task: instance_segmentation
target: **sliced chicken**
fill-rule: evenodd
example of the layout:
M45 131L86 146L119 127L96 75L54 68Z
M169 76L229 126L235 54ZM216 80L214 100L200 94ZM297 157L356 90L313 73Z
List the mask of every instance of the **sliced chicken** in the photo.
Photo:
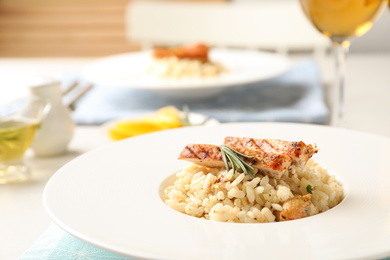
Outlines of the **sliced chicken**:
M287 141L276 139L259 139L236 137L229 137L231 136L225 138L224 143L225 144L239 151L247 150L254 154L258 153L260 154L264 153L279 154L285 156L290 156L293 160L293 164L298 165L305 165L307 162L318 150L316 146L308 145L301 141L299 142Z
M197 164L212 168L217 167L223 167L225 166L222 158L222 154L219 146L208 144L188 144L181 152L178 159L186 160L191 162Z
M241 153L250 156L255 156L255 158L243 158L245 162L252 166L256 168L261 172L271 177L279 179L288 169L291 165L293 160L290 156L282 154L278 154L248 149L244 149L244 147L238 147L238 149L234 148ZM202 165L208 167L225 167L225 165L222 158L222 154L219 146L207 144L188 144L182 151L178 159L186 160L196 164Z
M312 203L311 198L311 194L308 194L303 196L299 196L287 201L283 204L283 209L280 213L279 217L279 221L282 221L298 219L314 215L319 213L319 211L317 207Z

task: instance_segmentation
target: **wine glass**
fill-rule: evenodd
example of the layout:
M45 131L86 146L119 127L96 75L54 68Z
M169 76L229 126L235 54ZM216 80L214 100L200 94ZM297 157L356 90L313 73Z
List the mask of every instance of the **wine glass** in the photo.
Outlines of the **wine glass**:
M30 147L35 135L41 124L43 118L50 106L46 100L35 97L30 97L26 98L23 98L13 101L6 105L0 106L0 184L19 182L27 180L30 175L30 169L24 164L23 159L26 150Z
M333 44L333 48L335 52L336 60L336 71L337 75L335 88L333 89L332 106L332 111L330 124L334 126L343 126L344 122L344 97L345 89L344 84L346 60L347 55L350 46L350 42L353 38L361 36L371 29L375 19L383 9L385 0L299 0L304 13L317 30L326 36L329 37Z

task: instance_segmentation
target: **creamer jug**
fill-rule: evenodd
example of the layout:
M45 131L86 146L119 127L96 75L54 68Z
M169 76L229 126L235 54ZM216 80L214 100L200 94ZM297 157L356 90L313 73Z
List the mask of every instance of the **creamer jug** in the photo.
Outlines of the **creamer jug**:
M32 95L44 98L50 103L50 109L46 116L43 120L42 124L35 137L31 147L35 155L39 157L54 156L63 154L67 151L68 145L72 138L74 133L75 124L71 116L69 109L63 104L60 82L49 79L41 78L40 80L36 81L29 86L30 92Z

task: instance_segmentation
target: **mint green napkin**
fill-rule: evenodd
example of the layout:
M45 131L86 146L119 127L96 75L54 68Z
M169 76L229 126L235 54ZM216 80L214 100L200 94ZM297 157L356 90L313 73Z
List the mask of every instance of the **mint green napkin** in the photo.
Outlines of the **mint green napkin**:
M129 258L112 253L93 246L86 243L72 236L61 229L53 223L49 227L32 247L25 252L18 260L136 260L133 258ZM383 260L390 260L390 257L382 259Z
M72 236L64 231L56 225L53 222L49 227L33 246L24 253L18 260L109 260L133 260L133 259L118 255L112 253L93 246L82 241Z

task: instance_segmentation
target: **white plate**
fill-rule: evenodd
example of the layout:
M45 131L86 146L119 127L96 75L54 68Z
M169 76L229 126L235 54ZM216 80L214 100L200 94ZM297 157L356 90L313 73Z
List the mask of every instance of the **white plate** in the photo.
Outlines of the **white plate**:
M353 131L314 125L275 123L241 123L199 127L191 127L159 132L140 136L109 144L76 158L58 171L49 181L44 191L44 205L53 221L72 235L91 244L126 256L150 259L264 259L372 259L390 255L390 176L389 171L390 139L383 137ZM165 205L159 195L162 183L187 163L176 159L184 146L189 143L205 143L220 144L227 135L263 138L279 138L289 140L302 140L308 143L316 143L321 151L313 158L341 179L348 194L341 204L322 214L294 221L260 224L223 223L204 220L182 214Z
M271 53L247 50L234 50L214 48L210 50L210 60L221 63L227 68L229 72L212 78L194 79L165 79L152 76L146 73L147 69L151 66L152 62L151 51L145 51L120 54L107 57L90 64L85 69L83 74L85 78L94 83L104 86L117 86L148 90L152 91L162 96L179 99L189 99L202 98L216 95L227 87L237 85L268 79L278 75L286 71L291 65L290 60L283 56Z

